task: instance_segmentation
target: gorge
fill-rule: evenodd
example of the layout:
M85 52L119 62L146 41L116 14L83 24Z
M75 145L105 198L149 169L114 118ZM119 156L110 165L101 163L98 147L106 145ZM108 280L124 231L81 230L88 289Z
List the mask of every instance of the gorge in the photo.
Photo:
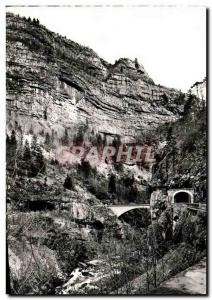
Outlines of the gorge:
M206 256L206 231L207 218L206 209L193 213L186 207L181 209L175 223L172 207L168 191L175 189L192 191L194 205L206 205L207 195L207 146L206 79L197 83L186 93L156 84L137 59L120 58L113 64L106 62L90 49L48 30L36 20L27 19L7 12L6 102L7 162L6 168L7 182L7 226L8 262L10 289L11 294L136 294L148 294L162 282L196 263ZM101 154L105 146L130 148L129 147L143 146L142 161L127 164L123 157L119 162L112 160L104 160L97 164L81 159L71 163L66 159L73 145L88 148L94 145ZM151 204L154 211L153 219L148 209L136 209L124 213L118 218L110 208L120 205L147 206ZM140 276L146 279L134 287L131 282ZM146 159L147 150L151 147L154 161Z

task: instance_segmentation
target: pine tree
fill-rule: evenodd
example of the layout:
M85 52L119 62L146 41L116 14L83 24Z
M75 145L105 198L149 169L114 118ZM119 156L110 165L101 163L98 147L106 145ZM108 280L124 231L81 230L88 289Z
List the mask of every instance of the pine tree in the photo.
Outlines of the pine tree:
M45 140L44 143L49 149L49 147L51 143L51 141L49 133L47 132L45 136Z
M15 133L14 129L10 137L7 134L6 143L6 155L7 167L12 168L14 168L15 164L16 153L17 147L17 143Z
M195 96L194 96L191 94L189 94L188 98L184 106L184 114L185 116L190 115L193 105L194 107L195 99L196 99Z
M13 129L10 139L10 143L14 145L16 145L17 144L15 132Z
M40 146L37 141L37 138L34 134L31 145L32 159L33 168L34 168L38 171L36 172L44 173L46 168L45 167L45 163L41 147Z
M35 158L36 156L38 146L37 142L37 138L34 134L32 138L31 147L32 154Z
M135 60L135 66L137 70L139 67L138 59L136 57Z
M64 187L65 188L71 190L73 189L73 184L70 176L68 174L63 185Z
M33 130L31 125L29 132L29 134L33 135Z
M74 141L75 145L79 146L83 143L84 139L84 134L86 130L86 127L82 126L80 127L79 127L78 131L75 137L74 136Z
M38 149L36 157L38 170L39 171L41 171L39 172L44 173L46 169L45 164L44 158L42 152L41 148L39 146Z
M97 137L97 144L98 146L102 146L103 143L102 138L100 134L98 134Z
M171 124L167 126L167 139L168 141L172 141L173 139L173 127Z
M47 106L44 110L44 119L47 120Z
M37 166L36 168L36 163L31 150L30 147L28 140L26 140L24 146L22 161L22 163L20 165L20 169L24 170L26 172L27 176L34 177L37 175L38 171Z
M65 128L65 132L63 137L62 140L62 145L67 146L69 143L69 139L68 132L67 128Z
M10 138L8 134L6 136L6 144L9 144L10 142Z
M20 171L24 171L24 174L28 176L29 175L31 171L30 172L31 168L31 152L28 140L26 140L24 144L22 159L23 160L19 161L19 167Z
M111 193L115 193L116 191L116 189L115 176L113 173L110 177L108 185L108 192Z
M81 165L78 166L78 168L81 174L86 178L88 178L90 175L91 171L91 167L89 161L82 160Z

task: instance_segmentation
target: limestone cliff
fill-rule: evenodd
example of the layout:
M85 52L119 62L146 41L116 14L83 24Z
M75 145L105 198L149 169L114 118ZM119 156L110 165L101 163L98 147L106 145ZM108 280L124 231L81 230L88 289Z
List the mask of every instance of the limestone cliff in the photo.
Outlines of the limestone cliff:
M8 12L7 17L7 127L9 131L14 127L16 121L23 132L28 133L31 127L37 135L43 130L51 135L53 131L59 138L63 136L66 128L71 139L73 129L82 124L86 124L98 132L121 135L126 137L135 136L136 132L154 127L162 123L176 120L183 111L183 102L179 105L178 100L182 93L177 90L154 84L142 65L137 61L121 58L112 65L103 60L93 51L46 29L44 26L12 14Z

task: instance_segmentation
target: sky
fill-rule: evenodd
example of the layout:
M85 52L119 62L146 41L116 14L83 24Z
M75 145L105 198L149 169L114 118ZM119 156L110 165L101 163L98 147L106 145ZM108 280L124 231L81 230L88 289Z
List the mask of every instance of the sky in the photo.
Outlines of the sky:
M201 81L206 75L206 11L204 7L123 7L44 7L46 6L32 7L8 7L6 10L20 15L33 18L38 18L42 24L52 31L56 32L74 41L91 48L102 58L111 63L122 57L133 59L137 58L144 67L155 83L179 89L186 92L196 81Z

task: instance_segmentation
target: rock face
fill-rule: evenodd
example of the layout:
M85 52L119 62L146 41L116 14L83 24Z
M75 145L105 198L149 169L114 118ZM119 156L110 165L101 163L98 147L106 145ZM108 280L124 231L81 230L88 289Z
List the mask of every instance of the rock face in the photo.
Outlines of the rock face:
M15 120L24 133L28 133L31 127L37 135L41 130L62 137L66 127L70 138L72 130L81 124L85 124L99 132L111 134L118 134L124 136L133 136L141 130L151 128L165 122L176 120L183 109L183 105L178 105L177 100L181 94L180 91L154 84L142 65L137 60L133 61L124 58L120 59L113 65L106 62L93 51L47 30L44 26L8 13L7 18L7 126L8 130L15 126Z

